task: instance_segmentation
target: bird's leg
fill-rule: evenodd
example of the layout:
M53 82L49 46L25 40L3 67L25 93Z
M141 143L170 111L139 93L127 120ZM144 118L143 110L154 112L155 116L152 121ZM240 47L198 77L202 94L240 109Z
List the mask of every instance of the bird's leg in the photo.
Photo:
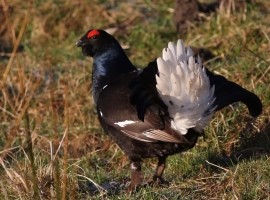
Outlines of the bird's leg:
M128 186L128 191L130 191L130 192L136 189L137 185L138 187L142 182L141 164L141 161L132 161L130 167L131 165L131 181L129 187Z
M163 173L165 168L166 157L158 157L158 162L155 173L153 177L153 181L152 183L156 185L167 184L169 183L163 179L162 176Z

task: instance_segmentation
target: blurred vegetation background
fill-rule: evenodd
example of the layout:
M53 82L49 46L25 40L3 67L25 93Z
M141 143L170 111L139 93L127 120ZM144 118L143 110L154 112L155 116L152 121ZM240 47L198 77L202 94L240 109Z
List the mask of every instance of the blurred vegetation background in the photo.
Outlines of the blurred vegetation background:
M270 199L270 125L269 121L270 81L270 2L266 0L222 0L214 12L198 12L196 20L186 22L185 32L177 30L173 20L175 13L175 1L155 0L131 0L127 1L105 0L30 0L26 1L12 0L1 0L0 17L0 129L0 199ZM263 102L264 107L263 114L256 119L250 118L247 110L242 104L235 104L217 113L195 148L180 155L170 156L164 176L171 184L165 187L143 187L133 194L126 194L124 189L129 177L129 160L111 139L104 134L98 123L90 91L91 81L92 60L83 56L75 43L87 30L94 28L105 29L116 37L125 49L129 57L136 66L143 67L158 56L169 41L176 41L178 37L184 39L186 45L205 48L213 53L214 57L205 62L206 67L215 72L224 76L257 94ZM144 163L143 169L146 181L150 178L154 170L155 159L151 159ZM191 14L196 12L189 7L179 7ZM210 1L199 1L206 4Z

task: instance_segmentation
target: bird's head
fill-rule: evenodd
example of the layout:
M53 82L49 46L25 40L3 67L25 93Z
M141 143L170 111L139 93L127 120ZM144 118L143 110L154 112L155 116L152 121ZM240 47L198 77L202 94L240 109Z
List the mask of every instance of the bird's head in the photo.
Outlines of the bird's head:
M113 46L118 46L118 42L109 34L103 30L97 29L93 29L88 31L87 32L87 33L80 38L76 43L77 47L81 47L84 55L93 57L98 54L101 54Z

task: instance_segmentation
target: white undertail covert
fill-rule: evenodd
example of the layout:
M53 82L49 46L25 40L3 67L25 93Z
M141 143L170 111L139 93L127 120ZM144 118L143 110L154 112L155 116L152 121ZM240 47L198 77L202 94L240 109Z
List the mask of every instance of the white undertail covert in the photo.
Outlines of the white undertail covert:
M193 128L197 131L201 132L211 119L214 109L213 104L215 99L214 94L215 87L211 87L209 79L199 57L195 58L190 47L185 48L182 40L178 40L176 45L172 42L168 42L168 48L163 49L162 56L157 59L158 73L156 77L157 84L156 87L162 100L168 107L168 111L172 119L171 122L171 127L182 135L186 134L189 128Z

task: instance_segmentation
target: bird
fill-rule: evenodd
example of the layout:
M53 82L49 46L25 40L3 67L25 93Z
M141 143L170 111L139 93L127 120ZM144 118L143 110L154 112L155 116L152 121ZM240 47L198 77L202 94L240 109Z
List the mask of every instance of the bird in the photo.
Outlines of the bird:
M143 184L143 176L141 168L143 160L149 158L157 158L157 165L152 180L148 183L160 185L168 183L162 177L165 167L167 157L193 148L197 142L198 137L202 135L204 129L210 122L214 113L235 102L241 102L245 104L251 116L256 117L262 113L262 103L258 96L220 75L215 74L202 65L201 57L193 55L192 49L185 46L181 38L175 43L170 41L167 47L162 50L161 56L150 61L145 68L139 69L132 63L116 38L102 29L90 29L76 43L76 47L81 47L83 55L93 57L92 84L92 94L99 121L105 133L107 133L129 158L131 174L127 191L133 191Z

